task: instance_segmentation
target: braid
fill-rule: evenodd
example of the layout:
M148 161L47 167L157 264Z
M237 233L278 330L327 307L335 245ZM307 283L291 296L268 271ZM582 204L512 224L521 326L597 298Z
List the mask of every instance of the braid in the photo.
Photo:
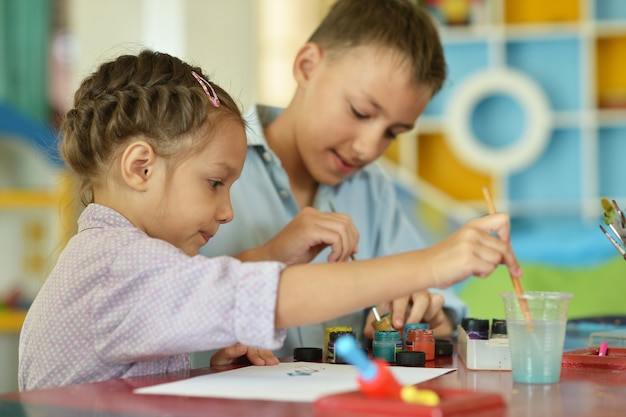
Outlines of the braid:
M191 76L191 70L201 74L201 70L167 54L143 50L139 55L124 55L111 62L101 65L97 71L84 80L74 97L74 108L67 113L63 126L64 138L60 145L60 152L67 165L78 176L83 204L91 201L89 194L93 184L103 177L113 156L132 136L143 135L160 155L170 155L178 149L181 136L195 132L207 121L213 120L213 115L229 115L243 120L238 106L224 90L212 83L223 105L214 109L199 83Z

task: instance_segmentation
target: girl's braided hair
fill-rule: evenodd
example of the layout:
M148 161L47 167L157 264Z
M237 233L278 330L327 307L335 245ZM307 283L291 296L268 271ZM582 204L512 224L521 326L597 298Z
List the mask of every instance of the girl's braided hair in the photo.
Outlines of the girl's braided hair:
M62 128L63 139L60 144L60 153L66 164L77 177L82 203L87 204L93 201L93 186L104 178L112 160L128 141L135 136L141 136L151 144L158 155L171 156L181 150L182 137L187 138L205 126L209 133L215 124L227 117L244 123L239 107L226 91L215 84L211 83L221 102L220 107L214 107L202 87L193 75L192 70L207 80L200 68L194 67L168 54L145 50L136 55L123 55L112 61L104 64L82 82L74 97L73 107L66 115ZM199 148L206 144L207 135L197 135L193 148Z

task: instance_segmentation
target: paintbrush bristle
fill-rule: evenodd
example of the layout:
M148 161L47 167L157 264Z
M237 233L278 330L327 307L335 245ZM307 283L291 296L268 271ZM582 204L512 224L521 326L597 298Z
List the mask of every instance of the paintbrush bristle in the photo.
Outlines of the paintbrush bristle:
M601 203L604 211L603 216L604 223L607 225L611 225L613 222L615 218L615 211L614 207L608 199L608 198L604 197L601 199Z
M620 208L616 201L617 200L612 200L613 205L617 214L618 220L620 220L621 225L622 229L625 229L626 227L626 217Z

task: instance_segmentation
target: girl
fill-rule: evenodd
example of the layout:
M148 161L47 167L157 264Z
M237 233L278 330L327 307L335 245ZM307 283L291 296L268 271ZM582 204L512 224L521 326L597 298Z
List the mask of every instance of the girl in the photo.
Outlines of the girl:
M224 347L237 342L264 349L277 349L283 342L286 328L324 320L429 287L446 287L471 275L486 276L504 262L516 277L522 274L509 243L509 217L502 213L473 220L447 239L428 249L365 261L289 266L277 261L246 262L230 257L207 258L196 254L233 215L228 191L242 171L246 150L245 128L240 111L226 92L207 80L202 71L166 54L144 51L136 56L126 55L103 65L82 83L64 122L61 153L68 167L78 178L86 206L78 221L78 232L68 243L29 311L22 330L19 351L19 388L23 390L183 370L189 368L189 352ZM308 260L322 247L332 245L336 260L345 260L356 251L358 236L348 217L325 213L326 228L313 227L296 242L275 243L241 257L246 260L284 252L284 258ZM497 231L500 239L489 234Z

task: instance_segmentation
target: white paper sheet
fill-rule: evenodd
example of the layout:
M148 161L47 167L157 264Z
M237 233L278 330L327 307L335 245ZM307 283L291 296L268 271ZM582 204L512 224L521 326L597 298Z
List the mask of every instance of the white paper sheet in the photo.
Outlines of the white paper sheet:
M352 365L299 362L290 362L272 366L250 366L233 370L199 376L184 380L136 389L134 392L140 394L152 394L243 399L253 399L283 401L312 402L323 396L342 392L358 390L357 371ZM402 385L416 384L455 370L454 368L399 367L393 366L389 368Z

